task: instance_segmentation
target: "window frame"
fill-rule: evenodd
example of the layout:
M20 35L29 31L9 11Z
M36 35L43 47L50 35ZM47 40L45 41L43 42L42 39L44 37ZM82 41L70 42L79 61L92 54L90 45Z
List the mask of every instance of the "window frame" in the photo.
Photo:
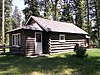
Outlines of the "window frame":
M20 37L20 33L16 33L18 34L12 34L12 46L19 46L21 44Z
M35 36L36 42L41 43L42 41L42 33L40 32L35 32ZM37 34L40 34L41 36L40 41L37 41Z
M59 34L59 42L65 42L65 34ZM62 35L64 39L63 40L61 39Z

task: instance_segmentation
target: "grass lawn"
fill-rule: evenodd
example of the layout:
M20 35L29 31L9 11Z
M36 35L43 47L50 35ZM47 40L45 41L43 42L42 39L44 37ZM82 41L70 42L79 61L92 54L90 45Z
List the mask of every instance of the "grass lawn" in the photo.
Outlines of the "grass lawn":
M88 57L84 58L80 58L76 57L72 54L75 54L72 52L68 53L56 54L51 55L47 57L40 57L30 58L22 56L8 55L0 55L0 75L100 75L100 49L94 49L96 50L91 50L86 53L88 53Z

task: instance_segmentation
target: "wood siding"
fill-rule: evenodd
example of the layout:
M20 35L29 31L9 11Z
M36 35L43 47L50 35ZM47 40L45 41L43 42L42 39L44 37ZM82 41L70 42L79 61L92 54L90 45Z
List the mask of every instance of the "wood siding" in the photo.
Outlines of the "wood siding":
M22 43L21 47L22 45L22 50L26 51L25 52L24 54L26 55L30 55L28 56L36 54L35 53L35 42L34 31L30 30L23 30L22 37Z
M64 50L73 49L76 44L77 43L81 45L85 46L86 42L85 35L79 34L64 33L50 32L42 32L42 37L43 35L42 40L43 40L42 44L43 48L42 46L43 53L48 53L49 50L55 51L56 50ZM35 53L35 39L36 41L35 36L35 32L39 32L38 31L26 30L21 30L19 31L18 31L10 33L10 46L12 46L12 34L19 33L20 33L21 37L21 43L20 47L16 48L18 47L13 47L9 50L11 50L11 53L15 53L23 55L30 55L28 56L36 54ZM65 36L65 42L60 42L59 40L59 36L60 34L64 34Z
M62 50L73 49L75 46L77 42L78 44L84 46L85 44L85 40L83 39L79 40L81 39L77 40L79 39L75 40L65 40L65 42L59 42L59 40L51 40L51 50Z
M50 33L43 32L43 52L44 54L48 53L48 50L50 50L50 42L49 44Z
M50 42L51 49L52 51L57 50L62 50L73 49L75 46L77 42L79 45L85 46L86 44L85 35L76 34L72 34L68 33L67 34L63 33L52 33L51 36L51 41L50 39L51 44ZM59 35L61 34L65 34L65 42L60 42L59 39Z
M17 32L11 33L10 34L10 46L12 46L12 34L20 33L21 37L21 43L20 48L14 47L11 48L10 51L12 54L16 54L27 55L34 55L35 53L35 44L34 31L30 30L22 30Z
M23 50L22 46L22 42L23 30L20 30L15 32L9 33L9 38L10 36L9 40L11 48L10 49L11 54L15 54L24 55L25 54L25 50ZM12 35L14 34L18 34L16 33L20 33L20 38L21 42L20 40L21 44L19 47L13 46L12 45Z
M25 54L28 55L34 55L35 53L35 38L28 38L24 39L26 40L25 46L23 47L25 50Z

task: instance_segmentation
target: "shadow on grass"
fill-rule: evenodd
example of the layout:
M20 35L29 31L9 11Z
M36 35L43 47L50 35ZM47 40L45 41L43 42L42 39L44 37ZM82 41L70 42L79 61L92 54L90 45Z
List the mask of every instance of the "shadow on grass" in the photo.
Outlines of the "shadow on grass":
M25 75L23 74L30 75L43 75L41 74L45 75L49 74L47 75L100 75L100 57L95 57L79 58L74 56L70 54L65 53L67 54L62 54L60 57L60 55L52 57L53 56L49 57L44 57L28 58L23 56L7 55L1 55L0 58L0 75L13 75L18 74Z

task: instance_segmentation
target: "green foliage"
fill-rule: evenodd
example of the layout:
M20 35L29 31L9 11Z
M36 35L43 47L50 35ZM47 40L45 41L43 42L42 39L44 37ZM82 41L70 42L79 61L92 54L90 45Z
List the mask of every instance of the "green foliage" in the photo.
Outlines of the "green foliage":
M61 21L73 23L73 20L71 10L71 5L69 4L66 5L66 3L63 7L65 8L63 8L64 10L62 14L62 18L59 20Z
M42 0L40 1L44 1L43 7L44 9L44 16L41 17L45 18L50 19L48 18L52 16L53 20L58 20L68 22L75 23L76 25L84 30L89 33L89 37L90 36L92 41L96 40L100 41L97 39L100 35L99 31L100 29L99 30L100 22L100 0L73 0L75 4L75 21L73 21L73 19L70 3L66 3L66 0L55 0L55 2L54 4L54 0ZM25 13L26 22L27 20L30 16L30 15L39 16L40 16L39 13L39 9L42 9L38 7L38 3L37 0L28 0L27 4L29 5L28 7L23 10L24 15ZM95 32L93 31L92 30L92 26L91 22L92 20L96 21L95 28L97 30L96 35ZM60 8L64 10L62 14L58 12L60 12L60 11L57 6L61 5L60 6L62 7ZM64 2L62 5L61 1ZM89 14L87 10L89 9ZM91 37L94 36L94 33L95 35L95 37ZM88 7L87 5L88 3Z
M49 19L48 18L51 14L51 10L52 6L49 0L44 0L44 16L41 17L45 18Z
M38 9L38 4L37 0L28 0L28 4L27 2L28 6L29 7L26 7L23 11L23 12L25 15L26 22L28 19L31 15L36 16L40 16L39 13L39 9L38 11L39 7Z
M5 21L5 25L4 23L5 27L5 32L9 30L10 30L11 24L11 19L10 14L12 10L12 6L11 8L12 4L12 0L5 0L5 19L4 17ZM1 35L2 30L1 32L2 29L2 0L0 0L0 37ZM1 41L1 36L0 39L0 44L2 40Z
M1 33L2 31L1 32L2 26L2 6L1 8L2 4L2 0L0 2L0 36L2 35ZM0 44L1 42L1 37L0 38Z
M75 21L77 26L81 28L82 28L85 23L86 19L86 1L84 0L74 0L75 2L76 13L76 17ZM83 27L83 29L84 29L84 28Z
M98 39L100 36L100 6L99 2L100 4L100 0L96 0L95 4L96 3L95 7L96 5L95 10L96 8L96 28L98 32L97 31L98 35Z
M99 5L100 1L100 0L90 0L89 5L89 9L88 7L89 11L89 15L91 20L90 22L93 22L96 24L92 25L92 23L91 24L91 29L93 30L90 30L90 34L91 38L90 41L91 39L93 46L94 44L97 45L98 44L99 46L99 40L98 39L100 35L99 31L100 29L99 25L100 27L100 8L99 10L100 6L100 3Z
M2 6L1 8L2 4L2 1L0 1L0 28L1 30L2 20Z
M10 29L10 23L11 21L10 20L11 16L10 15L12 11L12 6L11 8L12 4L12 0L5 0L5 31L11 30Z
M54 0L56 1L51 0L52 4L53 14L53 20L57 20L57 4L59 0Z
M83 46L78 46L76 45L74 49L75 52L78 57L82 57L86 55L86 48L82 47ZM76 48L76 46L77 46L77 47Z
M16 5L12 16L13 21L12 28L16 28L20 26L21 22L20 24L21 20L21 13L18 8Z

